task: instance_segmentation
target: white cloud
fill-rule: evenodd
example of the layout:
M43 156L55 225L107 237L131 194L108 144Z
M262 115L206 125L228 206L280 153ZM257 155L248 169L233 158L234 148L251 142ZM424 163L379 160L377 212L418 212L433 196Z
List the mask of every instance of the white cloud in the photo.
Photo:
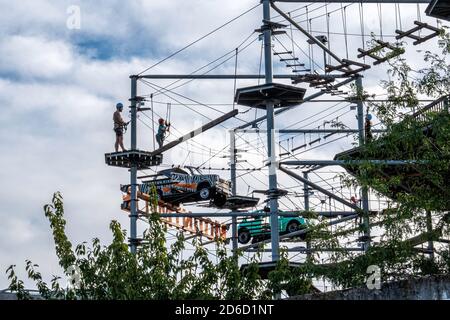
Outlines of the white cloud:
M0 43L0 54L2 58L0 61L0 71L8 73L13 73L26 78L55 78L67 74L73 66L73 57L71 49L69 45L62 41L50 41L43 38L15 35L17 36L3 37Z

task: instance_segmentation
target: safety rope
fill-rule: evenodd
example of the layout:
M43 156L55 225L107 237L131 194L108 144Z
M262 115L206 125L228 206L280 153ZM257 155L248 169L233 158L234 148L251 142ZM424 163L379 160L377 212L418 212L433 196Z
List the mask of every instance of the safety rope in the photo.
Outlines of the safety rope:
M360 21L361 34L362 42L362 48L365 52L365 35L364 14L364 10L363 3L361 2L359 7ZM365 64L366 62L366 56L364 54L363 60Z
M237 76L238 60L238 56L239 50L237 47L235 50L235 61L234 78L233 96L233 110L235 110L236 101L235 101L234 97L236 92L237 86Z
M346 57L348 60L349 56L348 45L347 28L347 22L346 7L343 7L342 2L341 4L341 13L343 25L344 36L346 53Z

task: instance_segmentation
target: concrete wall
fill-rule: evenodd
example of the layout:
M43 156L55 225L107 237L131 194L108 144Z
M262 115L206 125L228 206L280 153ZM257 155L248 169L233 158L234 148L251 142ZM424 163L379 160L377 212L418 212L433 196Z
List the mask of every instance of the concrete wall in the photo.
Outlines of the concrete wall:
M17 298L16 294L12 293L9 292L5 290L6 291L0 291L0 300L17 300ZM42 299L39 295L34 292L31 293L31 298L34 300L42 300Z
M388 283L383 283L380 290L370 290L365 287L347 289L345 290L291 297L289 300L450 300L450 274L443 276L433 276Z
M15 294L3 292L0 292L0 300L17 300L17 298Z

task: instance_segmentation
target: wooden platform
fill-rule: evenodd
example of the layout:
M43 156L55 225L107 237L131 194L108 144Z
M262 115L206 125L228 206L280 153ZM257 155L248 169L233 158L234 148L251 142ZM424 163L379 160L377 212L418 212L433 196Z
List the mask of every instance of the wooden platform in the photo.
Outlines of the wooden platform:
M450 2L447 0L432 0L426 10L426 14L433 17L440 19L444 19L445 20L450 21Z
M283 84L275 83L270 83L262 85L242 88L236 90L236 95L235 100L237 104L250 107L265 109L267 102L273 102L275 108L282 108L297 105L302 102L306 91L305 89Z
M138 170L147 169L153 166L157 166L161 164L162 160L162 155L153 155L152 153L138 150L130 150L130 151L110 153L105 154L105 161L107 165L117 167L126 168L130 169L133 165L137 166Z
M215 204L211 201L205 204L200 204L197 202L198 206L201 207L213 208L222 209L227 209L233 211L242 209L246 209L254 207L256 207L259 202L260 199L258 198L242 196L233 196L227 198L225 203L224 204L219 206Z

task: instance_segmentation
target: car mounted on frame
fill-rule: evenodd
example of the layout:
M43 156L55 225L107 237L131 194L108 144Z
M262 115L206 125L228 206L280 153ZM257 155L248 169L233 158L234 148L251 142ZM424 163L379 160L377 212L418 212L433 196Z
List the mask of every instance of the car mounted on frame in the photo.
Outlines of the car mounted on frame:
M241 244L246 244L250 242L251 239L253 244L254 243L268 239L270 239L271 234L271 230L269 221L269 217L257 216L250 218L244 218L238 226L238 242ZM292 217L278 216L279 234L281 235L295 232L307 227L307 221L302 217ZM280 211L280 213L291 213L300 215L299 211L288 212L284 211ZM252 213L259 213L263 214L267 212L267 210L259 210ZM303 234L298 237L304 241L306 234Z
M139 191L145 194L150 194L152 186L155 186L159 199L163 201L176 205L183 203L195 202L208 200L217 207L222 207L226 202L231 193L231 182L223 179L219 176L214 174L203 174L199 169L192 167L186 167L189 172L179 168L173 168L160 171L156 174L151 176L152 180L144 181L139 187ZM124 186L122 191L127 190L129 186Z

